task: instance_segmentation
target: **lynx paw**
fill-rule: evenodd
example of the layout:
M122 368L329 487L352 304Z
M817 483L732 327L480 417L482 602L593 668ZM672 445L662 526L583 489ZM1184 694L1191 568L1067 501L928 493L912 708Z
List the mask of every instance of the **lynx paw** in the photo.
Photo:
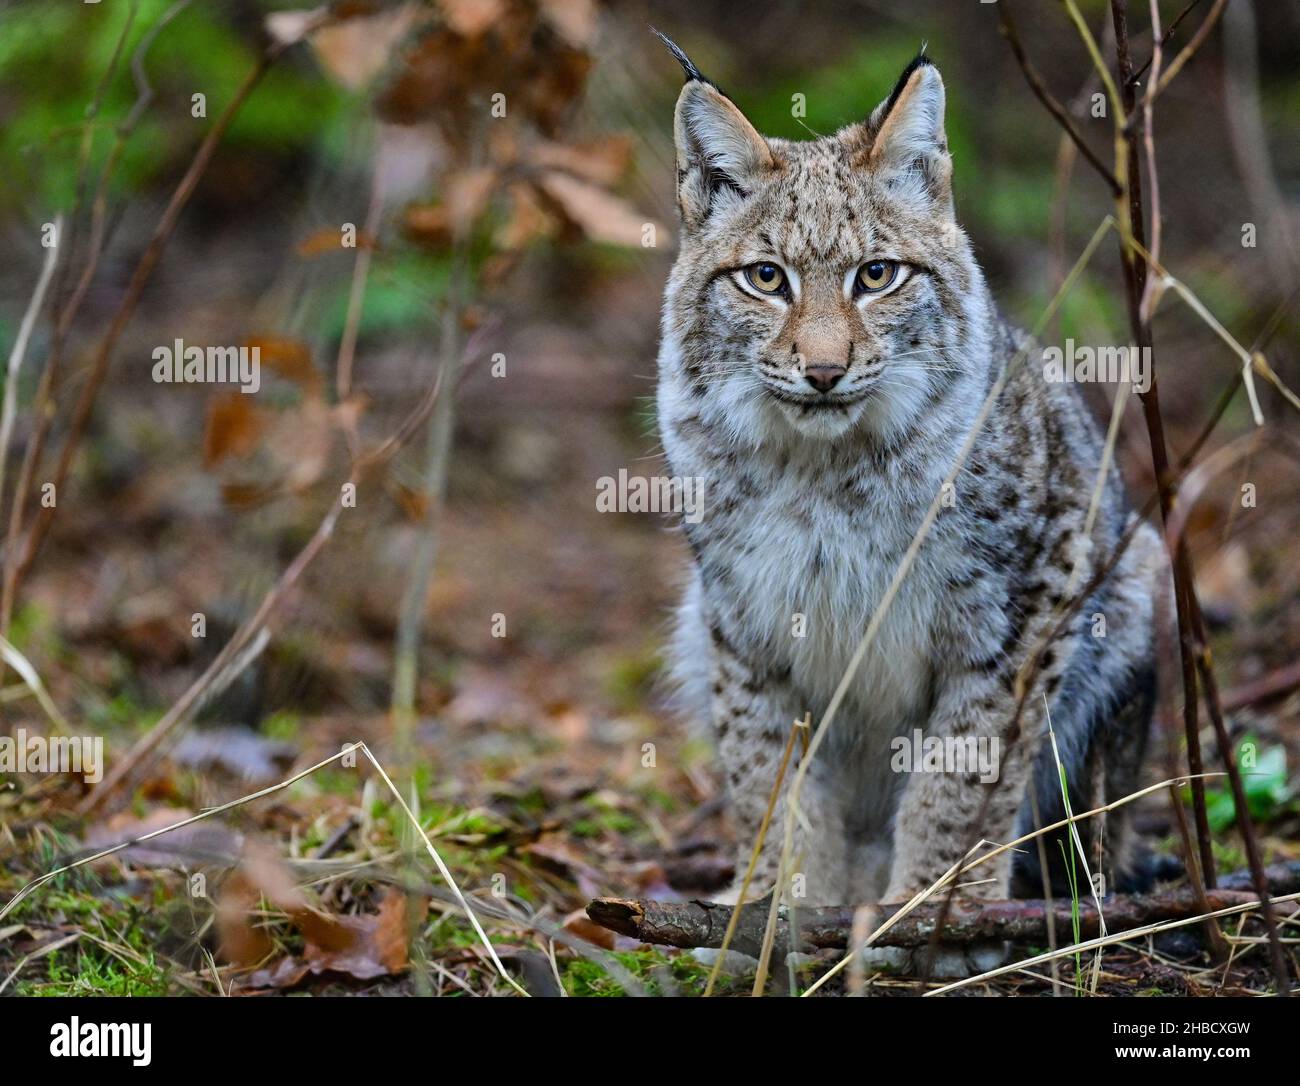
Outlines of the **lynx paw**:
M952 980L967 979L989 971L1005 963L1009 957L1011 945L1001 941L976 943L971 945L941 944L935 949L929 974L931 978ZM895 975L919 976L924 968L929 954L928 948L873 947L862 948L861 954L866 973L883 972Z
M1010 958L1011 944L1001 940L963 945L941 943L935 949L930 976L938 978L959 980L978 976L1001 966ZM924 967L926 951L922 950L916 954L917 971Z

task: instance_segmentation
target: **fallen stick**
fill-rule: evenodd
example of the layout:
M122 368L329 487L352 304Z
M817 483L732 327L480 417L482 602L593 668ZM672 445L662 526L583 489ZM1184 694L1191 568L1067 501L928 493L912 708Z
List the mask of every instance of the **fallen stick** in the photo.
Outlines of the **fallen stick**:
M734 907L702 901L670 902L599 897L587 904L587 915L599 925L642 942L681 948L719 948ZM1048 909L1042 900L970 901L955 899L949 909L941 938L946 944L983 941L1046 942ZM1102 903L1108 932L1114 933L1162 921L1186 920L1203 914L1204 906L1190 886L1158 893L1110 897ZM847 948L856 910L852 905L797 909L798 951ZM918 947L929 944L942 904L919 906L879 937L873 946ZM766 899L743 906L730 948L753 957L761 951L770 903ZM1217 910L1257 900L1249 871L1223 877L1217 889L1205 891L1210 910ZM1278 896L1300 892L1300 860L1266 868L1269 893ZM1079 901L1079 938L1086 939L1098 934L1097 911L1090 901ZM784 954L791 949L788 908L779 908L776 947ZM1072 930L1072 902L1058 899L1051 904L1058 929ZM897 910L898 906L878 906L878 924Z

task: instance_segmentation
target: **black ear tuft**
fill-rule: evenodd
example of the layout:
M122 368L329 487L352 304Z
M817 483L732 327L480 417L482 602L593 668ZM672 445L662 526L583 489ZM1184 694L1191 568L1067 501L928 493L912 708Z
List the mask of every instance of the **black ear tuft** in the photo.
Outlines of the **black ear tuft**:
M920 68L935 65L923 51L914 58L906 67L897 81L878 117L874 118L878 123L883 121L890 113L914 73Z
M651 32L657 36L664 44L683 68L687 81L700 81L716 87L713 81L704 76L684 51L673 41L664 34L653 27L650 27Z

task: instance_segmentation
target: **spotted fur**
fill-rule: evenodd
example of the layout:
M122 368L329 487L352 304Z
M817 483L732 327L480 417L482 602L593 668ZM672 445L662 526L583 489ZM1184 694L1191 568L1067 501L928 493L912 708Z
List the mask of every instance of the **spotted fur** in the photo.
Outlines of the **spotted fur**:
M792 721L808 712L818 721L991 388L1025 339L1001 319L966 235L954 220L941 76L920 57L868 119L827 137L798 142L762 138L731 101L689 63L675 118L681 249L665 291L657 412L671 475L705 480L704 518L683 525L692 563L675 636L675 671L690 711L711 721L723 765L737 840L739 873L745 870ZM1014 735L1015 676L1051 626L1071 584L1084 585L1131 517L1115 473L1107 474L1090 536L1085 523L1102 456L1097 430L1072 386L1048 383L1031 356L1000 395L853 683L805 785L795 853L807 904L902 900L933 882L961 856L989 787L970 772L900 773L891 770L891 740L921 727L927 735L998 738L1004 759L981 833L1005 841L1030 827L1032 787L1043 820L1060 817L1061 785L1044 739L1048 706L1076 809L1091 801L1094 775L1114 799L1137 780L1150 714L1152 627L1160 543L1145 525L1119 565L1045 654ZM892 260L908 272L890 290L858 295L853 276L865 261ZM971 894L1005 897L1013 874L1009 855L979 870ZM757 872L759 894L773 885L784 817L783 796ZM789 289L771 297L747 285L744 269L762 261L780 266ZM1111 818L1104 845L1116 876L1129 869L1123 819ZM1041 891L1032 848L1016 862L1016 875ZM810 370L838 375L828 390L815 386Z

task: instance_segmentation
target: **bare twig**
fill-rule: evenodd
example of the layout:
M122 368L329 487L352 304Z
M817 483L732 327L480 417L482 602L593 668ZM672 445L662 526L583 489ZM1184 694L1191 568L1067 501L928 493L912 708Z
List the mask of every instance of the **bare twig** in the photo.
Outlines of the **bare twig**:
M63 216L57 216L54 222L54 236L47 250L36 286L23 317L9 357L2 405L0 409L0 497L3 496L9 445L15 416L18 379L35 323L43 306L47 289L58 261L63 225Z
M210 130L174 192L129 282L117 311L95 354L90 375L76 403L53 478L56 494L66 480L78 447L88 424L98 392L106 377L117 344L132 316L185 206L191 197L231 122L249 96L289 43L276 42L266 49ZM48 531L58 505L42 506L33 523L30 536L14 575L15 581L21 580L33 562Z
M727 931L735 931L730 943L738 951L755 957L761 950L767 921L766 901L734 907L700 901L674 902L600 897L586 905L587 916L603 927L647 943L685 948L722 948ZM1072 902L1062 900L1052 903L1037 900L973 901L958 899L944 922L943 936L945 943L962 944L999 940L1032 943L1046 941L1049 923L1072 929ZM1203 914L1202 901L1189 886L1176 890L1140 895L1115 895L1107 899L1104 921L1093 902L1079 901L1080 935L1086 937L1123 932L1162 921L1199 920ZM776 953L849 948L858 905L803 909L797 931L790 925L785 907L779 908ZM931 904L918 906L873 941L874 946L921 948L929 942L942 907ZM1232 880L1233 888L1218 887L1205 898L1211 911L1258 904L1247 872ZM1279 896L1300 892L1300 862L1270 866L1267 872L1269 891ZM890 918L900 911L899 907L880 905L881 914Z
M1170 40L1185 17L1191 13L1202 0L1191 0L1172 22L1168 28L1155 42L1153 46L1153 55L1133 73L1128 82L1136 85L1148 69L1152 66L1156 49L1161 49ZM1153 32L1157 24L1153 23Z
M1263 877L1263 866L1218 697L1188 548L1181 539L1172 553L1184 683L1185 718L1191 766L1194 742L1199 760L1199 738L1192 739L1196 728L1196 676L1199 672L1209 713L1239 812L1239 827L1262 906L1278 995L1286 994L1289 984L1275 917ZM1111 0L1123 110L1116 108L1116 170L1128 197L1119 199L1128 212L1122 216L1121 258L1123 263L1131 328L1139 349L1152 352L1151 326L1141 311L1148 271L1146 261L1138 258L1139 246L1145 246L1144 206L1140 171L1136 169L1137 141L1132 124L1123 120L1124 113L1134 115L1136 102L1127 26L1127 0ZM1156 477L1161 491L1161 515L1167 529L1173 517L1173 494L1153 357L1150 388L1141 396ZM1145 111L1203 42L1222 11L1225 0L1218 0L1193 38L1166 71L1159 84L1145 95ZM1202 848L1202 866L1207 885L1213 886L1214 870L1207 826L1200 826L1205 816L1202 795L1196 812ZM1067 7L1073 9L1073 0L1065 0Z
M1221 702L1224 712L1230 712L1278 697L1300 686L1300 661L1276 670L1257 680L1229 690L1222 695Z
M1164 91L1181 70L1192 58L1211 33L1226 7L1227 0L1217 0L1189 42L1170 64L1159 80L1150 96L1152 100Z
M1105 181L1116 196L1120 191L1120 185L1113 172L1087 144L1064 108L1046 87L1038 73L1026 56L1017 28L1011 17L1008 4L1005 0L997 6L1001 34L1007 41L1031 90L1058 123L1083 156Z

